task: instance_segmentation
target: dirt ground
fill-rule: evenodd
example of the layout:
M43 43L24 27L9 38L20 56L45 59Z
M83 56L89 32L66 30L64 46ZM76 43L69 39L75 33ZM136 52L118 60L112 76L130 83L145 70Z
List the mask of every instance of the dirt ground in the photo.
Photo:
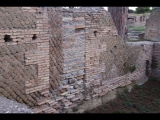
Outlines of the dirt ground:
M87 113L160 113L160 81L154 80L148 80L147 82L140 86L136 85L133 87L131 92L127 92L127 90L123 91L125 92L117 93L117 97L115 99L108 102L104 105L98 107L89 111L84 112Z

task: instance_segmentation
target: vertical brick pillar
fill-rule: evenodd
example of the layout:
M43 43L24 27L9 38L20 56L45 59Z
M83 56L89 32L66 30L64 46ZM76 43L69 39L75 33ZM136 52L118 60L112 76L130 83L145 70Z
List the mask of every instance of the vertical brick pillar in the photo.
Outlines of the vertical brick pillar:
M126 40L127 36L127 25L128 11L128 7L108 7L108 11L109 11L111 15L116 27L118 31L118 35L121 37L122 37L123 40Z

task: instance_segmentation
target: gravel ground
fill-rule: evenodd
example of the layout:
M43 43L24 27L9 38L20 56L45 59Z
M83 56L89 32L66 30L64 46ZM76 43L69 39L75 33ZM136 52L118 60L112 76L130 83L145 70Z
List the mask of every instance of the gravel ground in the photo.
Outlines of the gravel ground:
M19 102L13 101L4 97L0 96L0 113L33 113L26 105L18 103Z

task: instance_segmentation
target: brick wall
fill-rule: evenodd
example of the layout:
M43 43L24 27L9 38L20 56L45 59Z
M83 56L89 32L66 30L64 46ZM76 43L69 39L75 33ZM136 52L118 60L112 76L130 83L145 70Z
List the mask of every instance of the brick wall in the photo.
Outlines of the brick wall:
M53 90L54 90L58 88L58 87L61 83L61 76L60 76L62 73L62 68L63 70L62 65L63 61L62 48L62 34L61 36L62 30L62 13L60 9L56 8L47 7L49 8L47 8L48 12L49 22L50 36L51 38L49 44L50 44L49 49L50 47L50 68L49 66L50 70L50 91L52 94Z
M108 7L108 11L111 15L115 25L118 31L118 35L121 37L122 37L123 40L126 40L127 38L127 25L128 11L128 7Z
M11 9L13 12L20 11L14 15L21 14L21 18L16 18L15 21L23 21L21 25L19 23L20 29L18 29L18 25L15 27L10 19L12 15L10 9L5 7L0 8L1 12L6 11L10 11L5 15L11 22L2 24L3 22L0 23L0 75L0 95L5 96L6 97L28 105L37 113L41 112L46 113L62 113L78 107L86 101L90 101L94 99L99 99L110 91L111 91L119 87L125 86L135 81L146 78L145 69L146 71L146 60L151 61L152 45L143 43L141 44L126 44L118 35L112 19L109 13L100 7L84 7L68 9L64 9L59 7L24 7L20 8L16 7ZM26 18L24 21L23 17ZM94 103L91 105L95 106ZM133 67L135 67L132 72Z
M46 29L48 20L47 20L45 11L43 11L43 8L25 7L12 7L14 8L1 7L1 13L5 13L3 17L8 20L8 22L3 19L2 20L7 23L1 24L0 36L1 40L0 39L1 58L0 56L1 62L1 71L0 75L1 79L0 84L1 82L1 95L2 95L11 99L16 100L21 103L24 103L30 106L34 106L37 105L37 100L44 96L47 96L47 93L43 94L44 91L48 91L49 85L49 69L48 71L49 63L49 34L47 33L48 29ZM9 38L5 38L6 34Z
M104 10L105 9L99 8L92 8L99 12L94 12L88 16L86 14L86 26L88 29L86 36L86 61L85 74L86 78L85 79L86 83L85 83L88 93L88 98L92 98L105 95L108 92L120 86L124 86L131 83L132 80L137 80L142 78L138 76L146 77L145 74L146 64L145 66L146 59L150 58L151 53L152 47L149 46L149 49L147 49L149 54L145 53L143 49L143 45L129 45L124 42L118 35L112 19L109 13ZM129 72L132 67L136 68L134 72L133 73ZM140 72L142 74L137 74ZM135 76L135 78L133 77L131 76ZM143 55L144 57L141 56ZM150 59L148 60L151 61Z

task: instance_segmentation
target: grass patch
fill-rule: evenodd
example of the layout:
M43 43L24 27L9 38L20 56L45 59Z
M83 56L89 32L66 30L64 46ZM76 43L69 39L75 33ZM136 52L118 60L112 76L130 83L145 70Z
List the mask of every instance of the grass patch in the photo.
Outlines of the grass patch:
M127 39L128 42L138 42L147 41L152 42L152 41L144 39L140 39L136 40L132 39Z
M137 40L129 39L126 41L131 42L139 42L141 40Z
M133 39L128 39L127 42L136 42L147 41L152 42L150 40L142 39L135 40Z
M136 27L132 26L128 26L128 27L131 31L142 32L140 31L145 31L145 26L140 26Z
M156 98L158 99L154 99L152 103L158 107L159 109L160 107L160 98Z
M153 81L155 77L151 78L150 77L150 81L146 81L148 82L142 85L139 85L135 84L131 92L127 92L128 90L124 88L122 92L117 92L117 98L116 98L108 103L97 108L98 109L91 110L90 114L91 113L159 113L160 111L160 85L159 81Z
M129 29L136 28L132 25L129 25L128 28L131 28Z
M135 84L134 87L136 89L140 89L142 87L139 85Z
M149 112L150 111L148 107L144 105L138 104L136 104L135 108L141 113Z
M127 97L125 93L123 92L118 92L117 95L122 99L126 99Z
M137 95L137 97L142 98L147 98L147 96L141 92Z
M155 88L151 90L151 93L155 93L159 92L158 89Z
M124 102L124 106L125 108L128 107L132 107L132 101L131 100L127 98Z

